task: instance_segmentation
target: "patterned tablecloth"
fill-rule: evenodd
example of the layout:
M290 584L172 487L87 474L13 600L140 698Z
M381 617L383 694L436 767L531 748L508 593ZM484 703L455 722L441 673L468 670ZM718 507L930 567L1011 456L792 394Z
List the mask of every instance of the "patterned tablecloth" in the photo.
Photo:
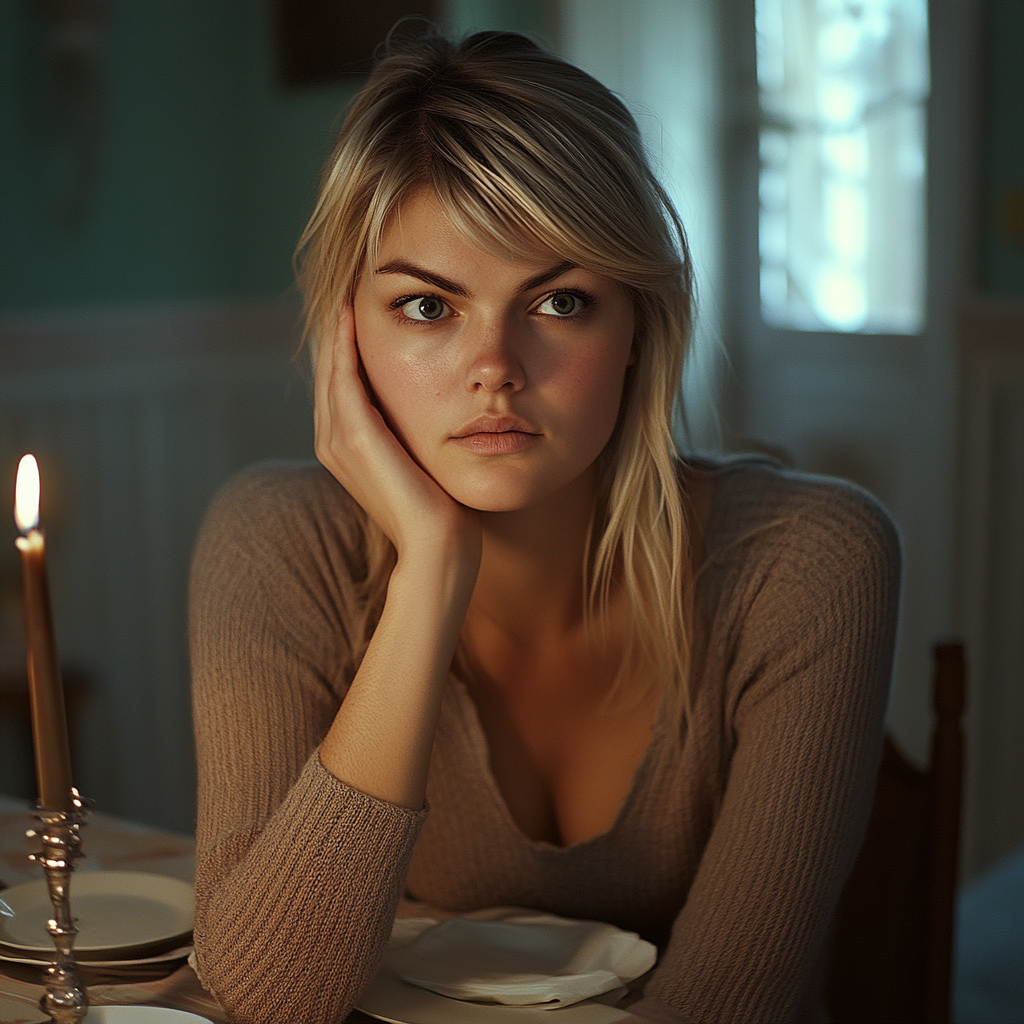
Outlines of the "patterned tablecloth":
M96 810L83 830L84 857L77 863L76 872L103 870L135 870L168 875L193 883L195 862L194 838L143 826ZM128 982L106 975L99 984L87 982L91 1005L121 1004L165 1006L189 1011L218 1024L227 1024L229 1019L215 998L203 989L191 968L184 964L163 977ZM8 887L43 876L42 870L27 859L33 848L24 833L36 823L24 802L0 795L0 880ZM49 1020L38 1008L43 991L36 969L0 962L0 1024L35 1024ZM349 1018L349 1024L373 1024L372 1019L356 1011Z

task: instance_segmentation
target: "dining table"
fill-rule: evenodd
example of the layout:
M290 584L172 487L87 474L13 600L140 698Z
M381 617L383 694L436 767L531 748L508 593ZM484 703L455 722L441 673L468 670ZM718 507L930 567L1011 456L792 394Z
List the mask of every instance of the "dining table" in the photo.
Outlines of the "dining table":
M72 913L75 906L75 881L89 872L139 872L172 877L193 886L195 867L195 837L146 825L98 810L90 810L82 830L82 856L76 865L70 888ZM192 967L184 960L188 946L179 959L139 969L137 960L132 967L91 966L87 961L78 962L91 1006L120 1005L163 1007L185 1011L216 1024L229 1024L230 1018L215 996L204 989ZM39 842L25 834L39 825L27 800L0 795L0 900L6 889L44 877L42 868L30 859ZM44 1024L51 1019L39 1007L44 991L41 968L13 962L11 958L0 960L0 1024ZM608 1000L596 996L581 1017L583 1003L558 1010L532 1010L552 1022L559 1017L564 1024L611 1024L638 1020L634 1015L617 1007L610 992ZM458 1000L419 1019L434 1021L476 1021L485 1007ZM435 918L458 916L403 900L398 917L422 918L425 909ZM373 1024L380 1019L354 1009L343 1024ZM514 1007L487 1007L513 1012L500 1014L506 1024L522 1018ZM391 1008L382 1011L387 1019L396 1019ZM376 978L363 998L378 984ZM498 1019L489 1011L488 1020Z
M138 823L98 810L90 812L82 831L83 856L77 863L71 886L72 909L74 905L74 879L89 871L137 871L173 877L193 885L195 866L195 837ZM186 962L143 976L118 977L117 972L95 969L86 981L90 1005L141 1005L166 1007L187 1011L217 1024L228 1024L229 1016L211 993L204 989L192 968ZM25 833L38 825L27 800L0 795L0 886L6 888L43 877L43 871L28 857L36 848ZM50 1020L39 1008L44 989L40 969L0 961L0 1024L43 1024ZM345 1024L374 1024L374 1019L355 1009Z

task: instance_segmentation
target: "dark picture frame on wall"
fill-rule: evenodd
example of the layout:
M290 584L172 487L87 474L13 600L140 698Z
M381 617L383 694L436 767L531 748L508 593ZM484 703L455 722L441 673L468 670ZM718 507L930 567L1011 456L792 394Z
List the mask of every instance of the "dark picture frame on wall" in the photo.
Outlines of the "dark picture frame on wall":
M374 52L397 22L404 17L418 17L437 23L441 14L441 0L293 0L276 0L277 70L279 83L287 87L300 87L336 82L368 74L372 67Z

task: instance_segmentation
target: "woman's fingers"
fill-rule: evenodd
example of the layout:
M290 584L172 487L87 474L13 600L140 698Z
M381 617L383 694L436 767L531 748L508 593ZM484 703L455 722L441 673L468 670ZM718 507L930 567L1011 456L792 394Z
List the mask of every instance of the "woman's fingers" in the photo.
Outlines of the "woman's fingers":
M355 322L352 307L347 305L339 314L330 349L331 393L336 397L340 392L333 389L340 385L345 397L361 399L360 406L371 407L360 371L360 361L355 333Z
M322 339L319 348L315 384L315 424L318 434L318 449L321 431L329 435L333 428L344 427L341 419L359 414L361 405L369 405L358 374L358 353L355 340L354 323L351 307L347 305L337 316L335 329Z
M370 400L361 372L351 307L345 307L338 316L335 330L322 340L318 357L315 390L315 427L317 456L346 487L356 483L349 471L360 467L359 449L382 446L394 452L397 442Z
M411 542L419 545L433 537L444 543L454 533L479 532L479 519L452 499L413 459L399 441L372 402L360 361L351 306L338 315L335 331L321 340L315 380L315 437L317 457L385 532L400 552Z

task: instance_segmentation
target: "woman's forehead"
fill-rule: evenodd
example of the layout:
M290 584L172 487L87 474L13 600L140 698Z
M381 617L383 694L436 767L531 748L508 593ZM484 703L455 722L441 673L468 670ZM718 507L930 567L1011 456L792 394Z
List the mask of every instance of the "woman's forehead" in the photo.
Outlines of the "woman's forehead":
M441 254L448 253L462 253L467 250L512 263L546 266L572 261L563 253L557 252L537 236L513 225L495 222L481 224L478 218L456 213L429 188L421 188L403 199L385 222L376 246L376 255L368 257L378 264L396 255L415 251Z

